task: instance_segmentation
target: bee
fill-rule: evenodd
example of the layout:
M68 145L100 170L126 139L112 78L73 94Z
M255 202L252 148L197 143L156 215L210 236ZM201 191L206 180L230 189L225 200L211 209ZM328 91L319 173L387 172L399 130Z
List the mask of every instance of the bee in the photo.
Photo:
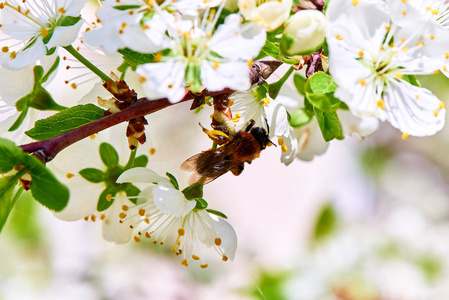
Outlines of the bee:
M186 160L181 166L181 170L193 172L188 181L189 185L197 186L206 184L221 176L229 171L236 176L240 175L244 169L244 162L250 164L255 158L259 157L261 151L270 145L274 145L269 139L267 131L261 127L254 127L255 121L251 120L245 129L230 135L226 126L218 126L213 130L209 130L201 126L206 134L220 147L208 150L193 156Z

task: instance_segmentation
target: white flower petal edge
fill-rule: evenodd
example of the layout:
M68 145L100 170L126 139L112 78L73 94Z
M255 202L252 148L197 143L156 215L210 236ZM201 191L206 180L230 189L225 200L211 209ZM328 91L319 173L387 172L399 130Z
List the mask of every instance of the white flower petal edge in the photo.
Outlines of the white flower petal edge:
M265 108L265 112L268 122L270 131L269 133L270 137L278 136L278 143L281 148L282 153L281 156L281 162L287 165L293 162L298 149L298 143L296 138L293 134L292 129L288 121L288 116L285 107L281 104L275 101L271 101Z
M228 222L221 218L215 215L210 214L203 210L198 212L198 214L204 221L206 223L215 231L215 236L219 236L220 242L215 239L212 240L206 233L201 237L200 237L202 242L209 247L214 246L221 246L223 253L219 254L225 254L228 259L232 260L234 259L237 246L237 236L234 229Z
M152 170L147 168L140 167L136 167L128 170L122 173L118 178L116 182L119 183L131 182L142 183L150 183L169 182L169 180L165 177L163 177L158 174Z

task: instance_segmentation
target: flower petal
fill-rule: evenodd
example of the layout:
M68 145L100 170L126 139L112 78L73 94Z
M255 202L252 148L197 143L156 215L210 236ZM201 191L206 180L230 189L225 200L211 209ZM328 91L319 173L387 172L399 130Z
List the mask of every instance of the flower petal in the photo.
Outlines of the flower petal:
M132 218L127 220L122 223L118 222L120 221L119 215L122 211L121 209L123 205L129 206L134 204L132 202L126 199L116 198L111 206L104 212L106 217L103 221L102 226L102 235L105 240L111 242L118 244L123 244L129 241L133 231L129 226L135 223L139 220L139 216Z
M196 205L196 201L190 201L186 199L183 193L176 189L168 182L160 182L153 190L154 202L157 208L163 213L178 217L183 217L187 215Z
M140 167L136 167L128 170L122 173L118 178L116 182L119 183L131 182L142 183L146 183L150 184L152 183L169 182L168 178L164 177L161 176L152 170L147 168Z
M426 89L414 86L404 81L399 82L391 82L388 88L388 92L385 96L385 110L387 119L394 127L399 129L404 133L415 136L425 136L432 135L441 130L444 125L446 111L441 105L441 101L428 90Z

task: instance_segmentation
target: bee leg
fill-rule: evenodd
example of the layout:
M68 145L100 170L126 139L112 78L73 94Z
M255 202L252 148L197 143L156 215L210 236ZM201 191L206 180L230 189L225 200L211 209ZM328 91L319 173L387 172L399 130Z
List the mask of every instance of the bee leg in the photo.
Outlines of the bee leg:
M244 164L242 163L237 166L229 170L231 171L233 175L237 176L241 174L243 172L244 168Z
M250 131L255 124L255 122L252 118L249 123L245 129L246 132L250 132Z
M219 145L223 145L229 142L231 139L227 134L222 131L218 130L209 130L205 128L199 124L202 128L203 132L207 134L209 138L217 144Z

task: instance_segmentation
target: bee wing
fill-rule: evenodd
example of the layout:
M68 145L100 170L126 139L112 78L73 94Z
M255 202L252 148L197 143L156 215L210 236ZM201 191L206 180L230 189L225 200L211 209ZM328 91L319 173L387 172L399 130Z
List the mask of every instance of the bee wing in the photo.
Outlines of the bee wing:
M198 160L202 153L200 153L191 157L185 161L181 164L180 169L184 171L192 172L197 170Z
M193 156L186 160L181 166L181 170L193 172L188 181L189 185L204 185L214 180L231 170L234 175L242 173L235 170L243 170L243 163L239 161L234 161L228 158L229 150L225 147L221 147L217 149L208 150Z

